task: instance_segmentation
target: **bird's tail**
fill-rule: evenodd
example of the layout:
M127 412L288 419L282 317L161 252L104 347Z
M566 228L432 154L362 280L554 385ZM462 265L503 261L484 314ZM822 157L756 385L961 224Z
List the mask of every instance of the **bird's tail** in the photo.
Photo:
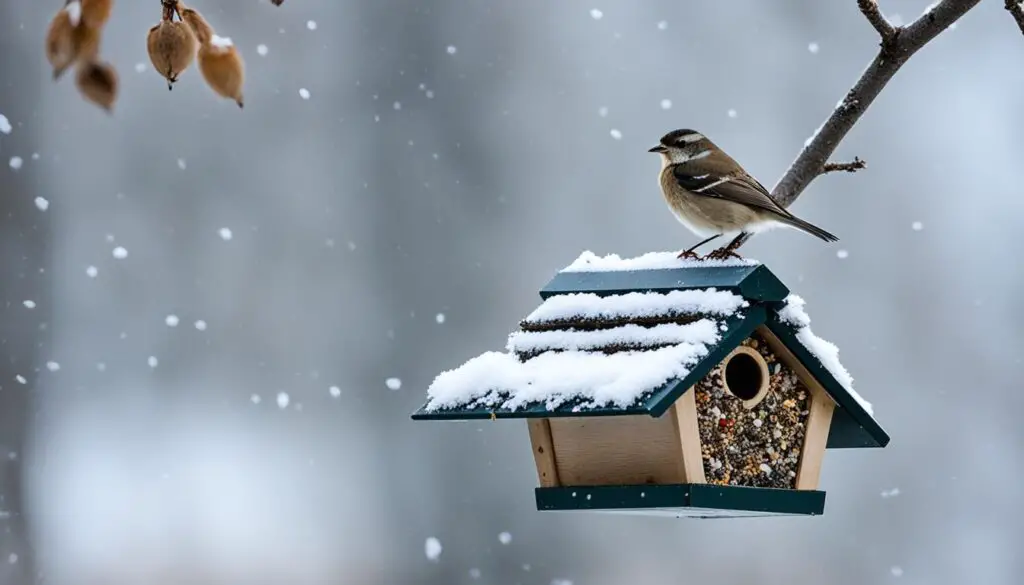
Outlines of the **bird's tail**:
M827 242L834 242L839 240L838 237L810 223L790 214L777 218L782 222L819 238Z

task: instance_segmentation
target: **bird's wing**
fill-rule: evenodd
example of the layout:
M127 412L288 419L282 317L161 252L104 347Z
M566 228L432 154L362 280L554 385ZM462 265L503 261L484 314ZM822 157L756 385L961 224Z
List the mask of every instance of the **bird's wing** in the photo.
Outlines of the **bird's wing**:
M757 181L748 175L721 175L712 173L704 174L698 174L693 170L681 164L673 167L673 175L678 184L685 189L695 194L720 199L755 208L788 217L789 213L772 199L765 188Z

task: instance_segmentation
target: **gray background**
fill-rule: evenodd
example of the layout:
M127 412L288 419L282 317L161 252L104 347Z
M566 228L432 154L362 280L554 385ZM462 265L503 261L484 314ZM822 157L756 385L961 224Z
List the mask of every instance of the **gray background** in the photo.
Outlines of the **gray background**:
M496 1L289 0L280 9L260 1L194 1L222 35L232 36L247 62L246 110L214 97L193 67L170 93L145 57L144 33L159 17L158 1L118 2L102 50L121 72L122 92L113 118L80 100L69 78L53 85L42 52L43 31L60 1L3 0L0 4L0 110L16 127L0 140L0 584L248 583L676 583L1020 583L1022 530L1021 326L1019 252L1023 38L997 1L984 3L911 60L838 150L869 161L865 173L820 178L792 210L843 238L832 246L791 230L760 236L745 247L806 299L816 332L842 347L841 357L894 440L885 451L829 452L822 481L830 496L824 518L708 522L535 512L532 497L535 478L523 423L425 424L408 420L435 374L487 349L500 349L509 330L537 304L536 289L583 250L627 255L680 248L695 241L669 214L656 189L657 158L645 152L665 130L699 127L771 186L872 57L879 41L853 2ZM885 11L913 20L929 2L888 0ZM434 535L445 547L437 564L424 556L424 540ZM19 172L6 165L15 154L26 160ZM51 201L45 213L32 203L38 195Z

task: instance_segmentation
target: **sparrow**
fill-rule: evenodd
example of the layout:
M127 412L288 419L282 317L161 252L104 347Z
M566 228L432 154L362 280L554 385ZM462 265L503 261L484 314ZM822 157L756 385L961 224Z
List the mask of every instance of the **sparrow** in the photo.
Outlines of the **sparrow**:
M679 221L697 235L705 239L679 254L679 258L699 258L693 250L725 234L738 234L728 245L713 251L706 257L721 259L740 256L734 252L750 235L780 226L794 227L828 242L839 241L836 236L795 216L774 201L767 190L732 158L701 133L690 129L677 129L663 136L658 145L648 150L661 155L662 167L659 178L662 193L670 209Z

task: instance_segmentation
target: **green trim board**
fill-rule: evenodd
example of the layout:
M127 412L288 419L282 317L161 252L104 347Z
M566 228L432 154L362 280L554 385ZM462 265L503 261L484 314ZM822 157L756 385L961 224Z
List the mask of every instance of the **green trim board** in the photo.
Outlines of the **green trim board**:
M609 296L634 292L667 292L675 290L707 289L712 288L734 292L750 301L771 302L781 302L787 297L790 291L780 280L763 265L752 265L672 268L668 269L652 269L628 271L586 272L559 272L539 291L542 299L561 294L592 293L601 296Z
M708 356L700 360L683 380L673 379L648 394L642 402L625 409L610 407L578 409L582 401L571 401L549 411L543 403L536 403L517 410L480 408L425 411L425 404L412 415L413 420L445 420L504 419L597 416L648 415L659 417L691 386L714 368L731 350L745 339L759 326L766 322L767 314L763 307L755 305L746 310L741 317L734 317L724 321L726 328L722 333L720 341L713 346Z
M702 484L669 484L663 485L581 486L535 488L536 508L541 511L608 511L650 514L653 509L664 515L707 518L716 517L779 516L811 516L823 514L826 494L822 491L795 490Z
M831 373L796 337L796 331L792 326L781 321L776 313L768 316L766 325L808 370L837 404L828 439L827 448L885 447L890 442L890 437L864 408L835 378Z

